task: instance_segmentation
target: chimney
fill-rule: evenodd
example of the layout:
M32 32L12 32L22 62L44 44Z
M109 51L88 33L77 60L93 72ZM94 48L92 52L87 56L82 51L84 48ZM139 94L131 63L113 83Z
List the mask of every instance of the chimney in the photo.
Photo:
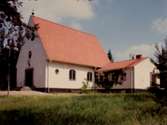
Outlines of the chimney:
M134 54L129 54L130 60L134 60L135 58Z
M141 54L137 54L136 57L136 59L141 59L142 57L142 55Z

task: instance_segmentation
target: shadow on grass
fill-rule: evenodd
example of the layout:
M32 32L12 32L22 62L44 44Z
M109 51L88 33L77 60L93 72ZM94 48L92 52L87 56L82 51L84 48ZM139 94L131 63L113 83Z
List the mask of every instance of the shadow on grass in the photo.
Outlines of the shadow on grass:
M158 103L162 105L160 106L167 106L167 89L162 89L156 86L152 87L148 89L150 93L151 92L154 96L154 100Z

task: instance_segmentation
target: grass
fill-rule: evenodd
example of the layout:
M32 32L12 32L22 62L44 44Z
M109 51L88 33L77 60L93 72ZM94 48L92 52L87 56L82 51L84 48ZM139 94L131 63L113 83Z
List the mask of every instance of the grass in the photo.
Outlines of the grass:
M57 96L53 95L45 96L21 96L23 97L17 96L18 97L13 96L9 97L0 97L0 125L167 125L167 107L163 106L162 108L159 103L155 102L152 95L145 93L141 94L91 94L85 95Z

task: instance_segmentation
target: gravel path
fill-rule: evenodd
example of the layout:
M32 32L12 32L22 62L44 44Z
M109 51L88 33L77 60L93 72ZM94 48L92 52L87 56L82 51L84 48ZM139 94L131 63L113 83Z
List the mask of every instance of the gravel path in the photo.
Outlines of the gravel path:
M41 96L44 95L50 95L50 94L42 92L34 91L10 91L10 94L8 95L13 96L31 96L36 95L40 96L41 94ZM0 96L6 96L7 95L7 91L0 91Z
M10 94L8 95L13 96L45 96L49 95L54 96L63 96L61 97L65 96L63 97L74 96L79 96L84 95L86 94L72 93L48 93L36 91L10 91ZM7 91L0 91L0 96L7 96Z

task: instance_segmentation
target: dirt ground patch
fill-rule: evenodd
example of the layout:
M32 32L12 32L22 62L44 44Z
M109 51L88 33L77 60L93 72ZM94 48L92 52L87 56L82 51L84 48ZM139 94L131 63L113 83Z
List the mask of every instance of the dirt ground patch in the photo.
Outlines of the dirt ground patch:
M13 96L49 96L47 95L52 96L80 96L85 94L73 93L50 93L35 91L10 91L10 94L8 95ZM7 91L0 91L0 96L7 96Z
M27 96L40 95L38 96L42 95L40 96L45 95L50 95L50 94L42 92L34 91L10 91L9 95L12 96ZM6 96L7 95L7 91L0 91L0 96Z

